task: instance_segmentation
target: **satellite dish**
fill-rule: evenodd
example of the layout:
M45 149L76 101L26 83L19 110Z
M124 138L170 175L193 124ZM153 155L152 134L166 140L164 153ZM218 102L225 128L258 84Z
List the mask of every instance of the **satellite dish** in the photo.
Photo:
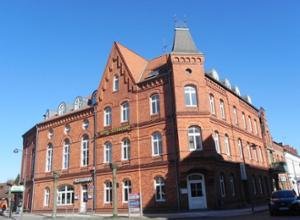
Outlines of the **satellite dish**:
M230 81L227 79L224 80L224 84L228 89L232 89L232 87Z
M241 94L238 86L235 86L234 88L234 92L238 95L240 96Z

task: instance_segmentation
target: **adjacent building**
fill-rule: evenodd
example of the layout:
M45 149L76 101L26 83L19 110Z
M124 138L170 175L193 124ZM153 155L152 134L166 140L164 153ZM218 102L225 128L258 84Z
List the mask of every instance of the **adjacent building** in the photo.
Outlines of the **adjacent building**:
M148 60L119 43L114 43L98 87L89 97L77 97L72 104L62 102L55 111L48 110L44 120L23 135L24 143L22 178L26 185L25 199L27 208L35 212L52 211L54 203L54 189L57 183L57 211L87 212L85 211L112 212L114 178L116 178L117 207L119 211L127 211L129 193L139 193L143 211L173 210L214 209L238 207L248 203L265 202L273 188L270 179L270 167L267 150L273 143L268 126L264 109L255 107L248 96L242 96L238 87L232 85L228 79L221 79L215 70L205 71L205 56L197 48L187 27L176 27L172 52ZM116 175L111 174L116 169Z

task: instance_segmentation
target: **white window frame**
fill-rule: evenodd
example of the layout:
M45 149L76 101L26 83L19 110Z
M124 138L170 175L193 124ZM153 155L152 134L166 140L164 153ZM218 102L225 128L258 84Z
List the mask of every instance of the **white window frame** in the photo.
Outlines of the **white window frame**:
M122 202L124 203L128 203L128 199L129 195L132 191L131 181L127 179L125 181L124 179L122 186L123 184L122 197Z
M108 108L107 106L104 110L104 115L103 113L104 117L104 119L103 123L104 121L104 126L111 126L112 122L112 108L108 106Z
M224 139L224 145L226 153L228 156L231 156L230 142L229 137L227 134L225 134Z
M45 168L45 172L50 172L52 171L53 155L53 146L52 144L48 144L46 152L46 161Z
M156 177L154 181L155 198L155 201L158 202L165 202L166 200L165 195L166 197L165 190L165 182L163 178L161 177Z
M130 121L129 120L129 102L125 101L127 102L123 102L121 105L121 123L126 122Z
M67 138L64 142L63 148L62 169L67 169L69 168L70 152L70 143L68 139Z
M195 86L188 85L190 86L185 86L184 89L185 105L187 107L197 107L197 94ZM195 100L195 104L194 102Z
M44 207L48 207L49 206L50 196L50 190L48 187L44 189L44 204L43 202Z
M220 102L220 106L221 118L225 120L226 119L225 110L225 105L223 100L221 98Z
M123 140L121 146L122 144L122 151L121 155L122 153L122 158L120 159L125 160L129 160L130 158L130 140L127 138Z
M223 174L222 173L219 177L220 190L221 196L222 198L226 197L226 192L225 183L225 179Z
M188 140L189 150L192 151L201 151L203 148L202 141L201 128L197 126L192 126L188 128Z
M152 156L158 156L162 155L162 135L158 132L154 132L151 136L151 140L152 152Z
M210 110L211 114L215 115L216 114L215 107L215 103L213 94L210 94L209 97Z
M246 113L242 112L242 120L245 131L247 129L246 118L245 119L245 114Z
M153 94L150 98L150 114L152 115L159 114L160 112L160 99L159 94Z
M234 105L233 110L233 114L234 124L238 126L238 118L237 109Z
M214 135L213 135L215 147L216 152L219 154L221 153L220 140L219 133L216 131L214 131Z
M112 144L109 142L105 142L104 147L104 163L112 163Z
M73 187L68 185L63 185L65 186L61 186L58 190L57 197L57 205L60 206L68 205L72 205L75 203L71 201L74 201L74 189ZM70 196L70 202L67 201L68 195ZM65 199L63 200L65 200L63 203L62 198L64 197ZM70 189L67 188L70 187ZM62 189L64 190L61 190Z
M81 145L81 167L83 167L88 166L89 162L89 137L86 135L85 134L82 138Z
M110 181L105 181L104 186L104 198L103 200L105 204L109 204L112 203L112 182Z
M119 76L118 75L114 75L113 82L113 92L119 91L119 85L120 87L119 81L120 83L119 78Z

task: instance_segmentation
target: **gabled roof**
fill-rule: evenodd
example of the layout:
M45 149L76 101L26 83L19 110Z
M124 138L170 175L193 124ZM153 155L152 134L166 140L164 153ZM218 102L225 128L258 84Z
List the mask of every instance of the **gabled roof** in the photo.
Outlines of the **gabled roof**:
M185 27L176 27L175 30L175 34L173 44L172 53L187 53L198 54L200 53L197 48L195 43L194 42L190 33L189 28Z
M117 42L115 42L115 44L122 57L122 58L126 64L136 84L138 82L141 76L141 75L145 69L148 62L148 61L136 53L130 50L124 46Z
M152 74L153 73L155 72L153 71L157 71L157 75L161 73L161 68L167 64L169 55L166 54L155 58L148 62L148 63L139 80L139 82L152 78L151 76L150 78L151 73L153 76L153 79L155 75L156 74Z

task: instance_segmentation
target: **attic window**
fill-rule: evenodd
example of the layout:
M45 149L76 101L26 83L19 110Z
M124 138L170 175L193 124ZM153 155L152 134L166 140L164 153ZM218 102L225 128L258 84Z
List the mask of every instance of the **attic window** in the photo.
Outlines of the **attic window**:
M187 74L191 74L192 72L193 71L189 68L186 68L185 71Z
M118 75L115 75L113 79L113 91L115 92L119 90L119 79Z
M159 71L157 70L155 71L153 71L148 74L145 78L146 79L148 79L156 77L159 73Z

